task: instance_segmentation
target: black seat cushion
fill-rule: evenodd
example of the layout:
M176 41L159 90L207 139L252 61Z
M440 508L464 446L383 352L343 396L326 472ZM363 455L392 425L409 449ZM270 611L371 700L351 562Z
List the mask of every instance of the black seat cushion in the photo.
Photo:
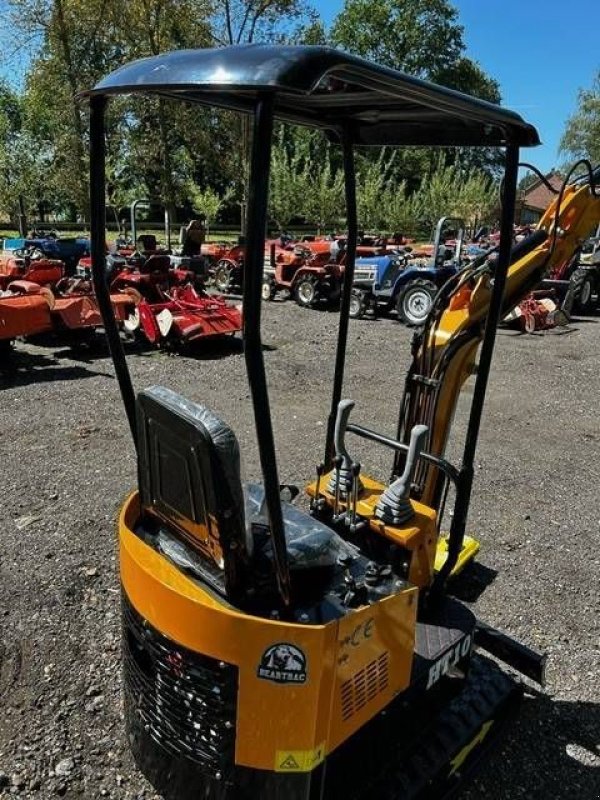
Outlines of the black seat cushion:
M290 571L323 567L333 567L343 555L356 555L356 550L331 529L294 505L281 501ZM268 532L268 518L264 498L264 486L249 483L244 485L246 525L252 531L255 547L259 548L265 557L272 559L272 547Z

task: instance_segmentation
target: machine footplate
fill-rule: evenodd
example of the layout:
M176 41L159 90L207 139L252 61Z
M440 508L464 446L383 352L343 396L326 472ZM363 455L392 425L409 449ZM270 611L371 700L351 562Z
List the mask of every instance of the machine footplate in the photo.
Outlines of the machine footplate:
M472 645L472 636L476 621L474 614L462 603L448 596L444 602L442 607L432 620L416 622L415 653L412 672L411 685L415 685L427 680L427 676L433 665L447 654L452 654L455 649L459 648L462 652L456 654L460 657L452 660L457 661L469 653Z

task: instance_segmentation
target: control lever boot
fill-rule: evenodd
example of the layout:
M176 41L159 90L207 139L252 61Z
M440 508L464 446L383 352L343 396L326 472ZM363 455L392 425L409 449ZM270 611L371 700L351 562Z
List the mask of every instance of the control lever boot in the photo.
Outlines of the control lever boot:
M336 457L341 458L341 464L339 470L334 471L329 481L327 489L330 493L335 495L337 482L339 473L339 490L340 496L346 498L352 495L354 479L352 471L353 460L349 454L345 446L345 435L350 414L355 405L354 401L347 399L343 399L338 405L334 433L334 442ZM363 487L359 477L358 476L358 493Z
M396 480L382 493L375 510L375 516L388 525L401 526L410 520L414 515L414 511L410 501L410 491L414 473L418 459L428 437L428 427L424 425L416 425L412 428L404 473Z

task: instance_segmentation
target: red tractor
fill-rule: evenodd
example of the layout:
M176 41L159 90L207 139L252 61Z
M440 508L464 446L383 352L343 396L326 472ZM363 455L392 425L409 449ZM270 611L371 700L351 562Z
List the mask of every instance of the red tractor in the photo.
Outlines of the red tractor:
M221 244L215 246L209 258L216 258L216 265L211 269L215 288L221 293L228 293L236 291L241 291L243 284L243 270L245 250L245 246L242 242L235 245L225 245ZM201 251L204 255L204 249L208 250L214 246L209 245L205 245Z
M57 259L47 258L40 249L24 247L0 256L0 290L6 290L9 284L16 280L32 282L41 286L54 286L60 281L64 274L64 263Z
M264 300L272 300L278 294L284 298L293 297L300 306L307 308L313 307L321 303L336 303L339 299L342 287L346 250L346 240L342 237L334 239L319 239L297 243L286 248L278 247L271 242L265 261L262 296ZM385 247L373 244L357 246L357 253L361 258L385 253Z
M330 246L331 242L304 242L294 245L292 249L277 248L272 242L265 260L262 296L264 300L273 300L278 293L284 300L292 296L301 307L312 307L321 301L336 302L340 297L343 275L343 265L341 260L335 261L332 257Z

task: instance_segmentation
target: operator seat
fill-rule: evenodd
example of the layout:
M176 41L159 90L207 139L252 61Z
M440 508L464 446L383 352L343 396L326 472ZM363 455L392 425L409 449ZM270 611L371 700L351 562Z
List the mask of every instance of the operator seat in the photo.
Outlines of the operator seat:
M140 274L148 275L149 274L158 273L167 275L170 268L170 257L167 255L162 255L152 254L141 263L139 267Z
M154 386L139 393L137 400L138 460L138 477L142 515L154 520L212 562L213 567L224 570L226 591L233 594L239 589L246 568L252 559L273 559L262 485L242 484L240 473L240 454L238 442L230 427L204 406L192 402L169 389ZM282 508L290 571L335 566L340 555L349 553L349 545L333 531L291 504L282 502Z
M137 243L141 244L140 250L145 253L156 252L158 245L156 236L153 234L142 234L137 237Z

